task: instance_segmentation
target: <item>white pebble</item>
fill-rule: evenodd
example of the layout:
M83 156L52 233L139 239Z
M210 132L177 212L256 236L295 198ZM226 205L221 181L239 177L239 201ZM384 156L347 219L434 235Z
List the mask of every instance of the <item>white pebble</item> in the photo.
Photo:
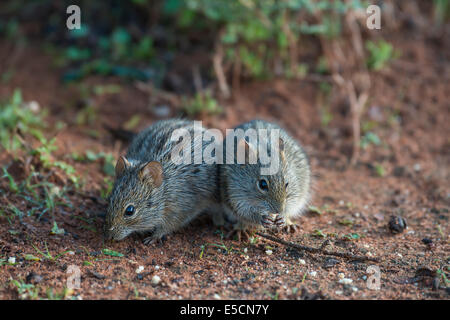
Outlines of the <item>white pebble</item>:
M335 291L335 294L338 295L342 295L343 293L343 291L339 290Z
M16 262L16 258L14 257L9 257L8 262L10 264L15 264Z
M354 281L352 279L346 278L342 278L344 279L341 279L340 278L339 283L346 284L350 284Z
M338 277L341 279L344 279L345 278L345 274L343 273L338 273Z
M246 249L245 247L243 251L245 252L243 253L245 253L249 252L248 251L247 247Z
M158 266L157 264L155 267L155 270L159 270L160 268L159 264Z
M214 299L218 299L217 300L221 299L220 294L219 296L216 292L216 294L214 294Z
M358 288L356 287L352 287L352 291L357 292L358 290Z
M270 250L266 250L265 253L268 255L272 255L273 251L269 249Z
M317 275L317 272L315 271L311 271L310 274L313 278L314 277Z
M307 264L305 263L307 262L303 259L299 259L299 263L303 265Z
M144 266L139 266L136 270L135 272L138 274L139 274L144 270Z
M27 105L27 106L32 112L36 113L40 110L40 106L38 102L34 101L30 101Z
M158 275L154 275L152 278L151 282L153 283L151 284L158 285L160 283L161 279Z

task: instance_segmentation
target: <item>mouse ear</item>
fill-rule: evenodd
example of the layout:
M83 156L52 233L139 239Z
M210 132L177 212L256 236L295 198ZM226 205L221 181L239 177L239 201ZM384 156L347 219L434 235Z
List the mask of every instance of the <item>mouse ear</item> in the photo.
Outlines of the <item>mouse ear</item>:
M143 180L151 180L155 186L155 187L159 187L162 184L163 180L163 169L161 163L156 161L152 161L145 164L142 168L139 173L140 178Z
M284 152L285 146L284 147L284 142L282 138L279 138L279 148L280 152Z
M116 177L120 176L123 172L125 169L130 167L130 163L124 156L120 156L120 157L117 162L115 167L115 171Z
M254 147L251 143L247 142L245 138L243 138L239 140L237 147L237 160L239 164L240 164L244 163L244 161L242 161L243 156L245 156L245 160L245 164L253 164L257 163L257 152L256 147ZM244 149L245 154L242 154L242 153Z
M279 139L279 150L282 163L283 162L285 161L285 147L284 142L280 137Z

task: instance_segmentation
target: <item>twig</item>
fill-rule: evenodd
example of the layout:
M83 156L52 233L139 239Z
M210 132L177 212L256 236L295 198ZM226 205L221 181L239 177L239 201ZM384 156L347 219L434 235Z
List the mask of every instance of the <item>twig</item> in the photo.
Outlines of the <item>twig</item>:
M165 91L161 89L155 88L152 84L148 83L140 82L140 81L136 83L136 87L140 90L149 94L150 99L160 98L167 101L176 107L180 106L181 102L181 100L177 95L167 91Z
M223 97L228 98L230 97L231 93L228 85L223 67L223 50L221 46L217 47L216 52L213 57L213 65L214 69L217 79L220 91L223 96Z
M198 65L196 65L192 67L193 81L196 92L201 94L203 90L202 78L201 77L200 70Z
M267 239L284 245L298 250L306 251L312 253L322 253L320 254L335 256L352 260L366 261L370 261L379 262L379 258L355 255L347 253L334 252L325 250L324 249L327 243L326 242L319 248L315 248L307 246L301 245L283 240L274 236L259 232L256 232L256 234L262 237Z

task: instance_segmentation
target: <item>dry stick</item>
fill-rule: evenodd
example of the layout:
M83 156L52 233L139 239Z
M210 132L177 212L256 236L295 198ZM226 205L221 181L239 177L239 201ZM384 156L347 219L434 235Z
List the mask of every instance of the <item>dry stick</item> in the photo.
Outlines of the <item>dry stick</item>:
M213 57L213 65L214 69L217 79L219 87L221 93L225 98L229 98L231 95L230 90L228 85L223 67L223 50L221 46L217 47L216 52Z
M321 253L325 255L330 255L353 260L366 261L370 261L379 262L379 258L374 257L374 258L346 253L335 252L324 250L324 245L321 246L321 248L315 248L297 244L296 243L288 242L274 236L259 232L256 232L256 234L262 237L267 239L284 245L298 250L306 251L312 253Z

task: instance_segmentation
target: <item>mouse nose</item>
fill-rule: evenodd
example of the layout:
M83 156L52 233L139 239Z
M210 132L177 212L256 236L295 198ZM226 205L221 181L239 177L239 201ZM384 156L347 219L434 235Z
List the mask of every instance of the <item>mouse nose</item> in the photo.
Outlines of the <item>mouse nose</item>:
M104 236L106 240L111 240L113 239L113 235L114 227L110 227L107 225L105 225L104 228Z

